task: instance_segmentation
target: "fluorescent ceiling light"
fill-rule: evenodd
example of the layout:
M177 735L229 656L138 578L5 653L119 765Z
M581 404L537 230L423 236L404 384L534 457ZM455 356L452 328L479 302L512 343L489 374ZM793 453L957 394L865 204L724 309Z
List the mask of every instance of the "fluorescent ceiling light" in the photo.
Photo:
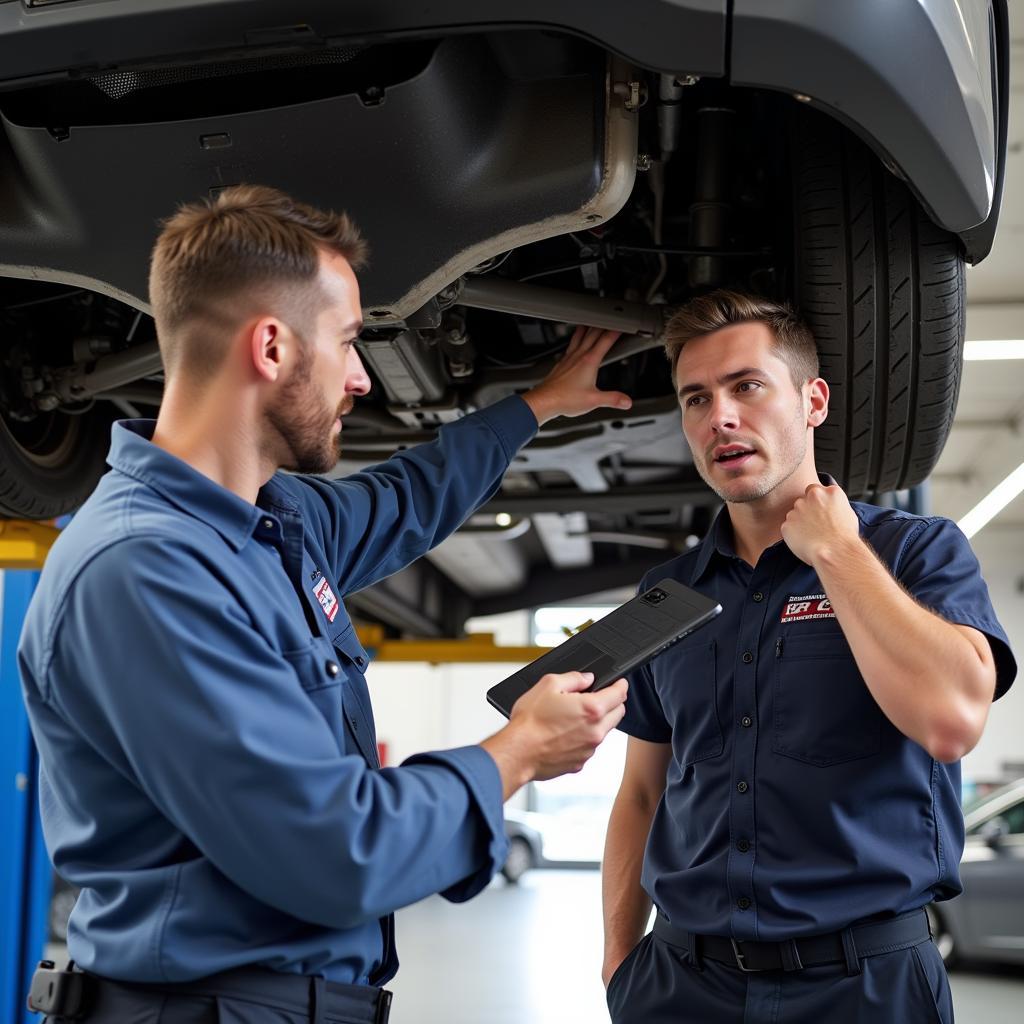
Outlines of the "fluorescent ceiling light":
M1024 340L980 340L965 342L964 356L965 360L995 360L1024 359Z
M958 525L968 538L973 536L1024 490L1024 462L1000 483L960 520Z

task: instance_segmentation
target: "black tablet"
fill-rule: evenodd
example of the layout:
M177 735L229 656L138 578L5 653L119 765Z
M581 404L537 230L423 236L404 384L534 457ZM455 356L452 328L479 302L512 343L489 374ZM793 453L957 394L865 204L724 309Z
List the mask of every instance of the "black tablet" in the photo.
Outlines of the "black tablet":
M516 700L545 674L587 670L595 675L591 691L601 689L649 660L719 614L722 609L720 604L672 579L665 579L557 646L487 691L487 700L507 718Z

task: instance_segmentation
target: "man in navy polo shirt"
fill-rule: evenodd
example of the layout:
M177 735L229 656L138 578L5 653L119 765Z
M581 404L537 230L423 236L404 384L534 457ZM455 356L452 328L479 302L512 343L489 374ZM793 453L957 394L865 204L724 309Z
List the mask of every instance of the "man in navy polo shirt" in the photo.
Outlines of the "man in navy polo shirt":
M786 307L722 290L695 300L672 319L665 334L685 432L697 470L726 504L701 545L647 574L642 589L672 577L715 598L725 611L714 621L634 675L622 728L629 736L624 777L610 820L604 862L605 982L615 1024L920 1022L953 1020L948 982L921 908L959 893L958 864L963 845L959 760L980 738L991 701L1010 687L1016 667L967 540L952 522L850 501L834 481L815 472L812 433L826 418L829 396L810 331ZM653 932L643 936L653 903L657 910Z
M496 490L512 457L546 418L629 405L626 395L596 389L596 373L616 334L580 329L551 375L532 391L440 429L437 439L338 482L316 477L338 461L343 418L370 385L354 345L361 328L357 270L366 247L346 217L318 212L270 188L240 187L223 191L215 202L184 207L165 225L153 253L150 290L167 379L159 419L115 424L108 473L51 551L26 619L19 654L25 697L40 756L41 809L47 845L58 871L82 889L68 926L69 953L87 974L37 972L36 1006L60 1018L107 1024L385 1022L389 998L381 987L397 970L391 912L436 892L460 902L482 890L505 859L502 802L527 781L578 769L621 717L625 680L598 694L580 693L593 679L579 672L545 677L518 702L507 727L478 745L418 755L399 767L381 769L364 673L367 660L341 598L397 571L441 541Z

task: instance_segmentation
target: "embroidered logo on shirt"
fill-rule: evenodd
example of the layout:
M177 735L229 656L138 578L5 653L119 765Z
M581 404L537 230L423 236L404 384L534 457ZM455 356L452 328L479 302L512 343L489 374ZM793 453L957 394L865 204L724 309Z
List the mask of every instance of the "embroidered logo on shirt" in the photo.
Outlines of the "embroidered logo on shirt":
M784 604L780 621L784 624L802 620L834 618L836 617L829 600L824 593L811 595L790 596Z
M333 622L337 613L339 603L328 583L326 577L321 577L320 581L314 586L313 591L317 599L329 621Z

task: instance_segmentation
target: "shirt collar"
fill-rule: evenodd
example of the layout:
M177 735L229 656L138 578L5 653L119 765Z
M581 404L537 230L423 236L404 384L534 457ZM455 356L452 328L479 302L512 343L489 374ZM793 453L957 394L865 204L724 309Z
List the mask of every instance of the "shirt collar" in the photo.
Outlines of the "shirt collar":
M113 425L111 447L107 461L112 468L146 484L178 508L215 529L235 551L240 550L251 537L260 520L266 513L215 482L185 462L153 443L151 439L155 428L155 420L120 420Z
M736 557L733 529L727 503L719 511L711 527L700 545L690 584L695 585L705 574L715 553L725 557ZM818 480L824 486L836 485L835 479L828 474L818 473Z
M723 505L716 516L710 528L699 546L691 580L692 585L697 584L707 571L713 556L716 552L725 557L735 557L732 525L727 505Z

